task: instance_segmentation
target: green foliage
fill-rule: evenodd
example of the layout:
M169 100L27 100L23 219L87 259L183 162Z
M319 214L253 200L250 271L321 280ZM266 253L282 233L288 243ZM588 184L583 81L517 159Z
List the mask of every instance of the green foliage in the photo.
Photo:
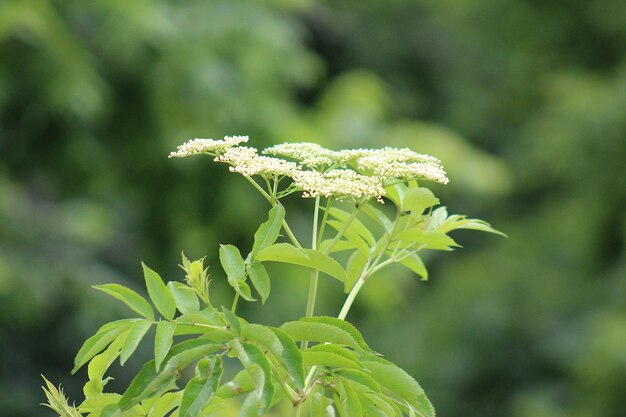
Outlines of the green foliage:
M332 409L341 416L435 417L434 409L418 383L407 373L372 350L356 327L344 320L364 284L388 264L401 263L425 279L428 273L417 252L429 249L450 250L457 245L446 233L461 228L499 233L485 222L456 215L448 216L445 208L432 209L440 202L431 191L418 185L418 177L390 175L382 181L390 183L384 193L397 210L393 219L373 207L365 214L364 207L382 202L382 195L350 194L367 173L350 173L337 185L335 176L317 177L313 190L299 183L299 175L314 175L316 171L293 172L294 182L280 188L281 175L271 169L294 168L280 159L254 156L243 161L238 157L229 160L234 173L244 166L261 177L260 183L246 177L271 205L267 220L255 231L252 249L245 259L235 245L221 244L218 259L235 294L231 308L214 309L209 296L207 271L202 260L191 261L182 255L185 283L172 281L165 283L159 274L142 263L145 285L150 301L118 283L94 287L125 303L143 318L118 320L104 325L83 344L76 357L73 373L88 363L88 380L83 389L85 400L76 408L69 407L64 396L46 380L47 405L63 417L79 415L120 417L176 415L182 417L211 416L234 404L232 398L240 397L238 416L263 416L283 401L290 402L295 416L301 416L302 411L330 413ZM264 302L269 297L271 275L264 265L270 261L306 267L311 270L310 289L305 318L284 323L277 328L249 322L235 313L239 298L254 303L248 277ZM286 221L286 210L278 200L301 188L306 197L325 189L325 208L321 207L322 196L316 195L314 206L312 248L303 247ZM145 363L123 394L104 393L107 369L118 356L122 367L136 350L154 324L156 328L154 336L154 358ZM340 280L348 294L338 317L313 316L318 277L321 272ZM384 167L390 163L408 167L414 154L409 151L385 149L349 151L358 156L348 158L358 168L360 155L376 156ZM226 154L243 139L192 141L192 153ZM314 153L298 156L309 158L340 154L318 147L294 144L294 149ZM224 365L232 366L234 358L242 368L232 381L222 381ZM195 375L183 385L181 376L195 363ZM354 202L350 210L337 207L344 198ZM379 226L370 227L365 219L366 214L375 219ZM347 261L331 255L348 251ZM283 229L292 243L282 242L280 234ZM337 169L332 163L325 165L320 171ZM179 148L179 153L186 155L189 148ZM160 313L161 319L155 320L154 309ZM389 162L400 155L401 160Z

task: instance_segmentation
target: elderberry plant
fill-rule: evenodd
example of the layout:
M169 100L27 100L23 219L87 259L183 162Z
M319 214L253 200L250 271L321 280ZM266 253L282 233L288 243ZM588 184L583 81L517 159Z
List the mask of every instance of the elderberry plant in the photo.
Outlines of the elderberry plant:
M240 145L248 141L246 136L231 136L222 140L194 139L178 147L169 157L208 155L243 176L269 203L268 219L254 232L254 243L244 258L240 249L227 243L220 246L219 261L235 294L231 308L218 308L211 303L208 273L202 259L190 261L182 254L183 281L164 282L158 273L142 263L148 298L115 283L94 287L125 303L137 316L105 324L83 344L76 357L73 372L87 364L89 381L84 386L85 399L78 406L71 405L61 390L45 379L46 405L63 417L185 417L238 415L243 417L275 415L281 404L290 403L292 416L331 417L397 417L408 416L435 417L435 410L419 385L410 375L371 349L357 329L345 319L361 288L381 269L398 262L425 280L429 277L420 255L425 250L450 250L458 246L448 233L458 229L470 229L501 234L484 221L449 214L430 190L420 185L425 181L447 184L448 180L439 160L407 149L388 148L333 151L312 143L286 143L262 150ZM287 263L310 269L310 283L304 318L274 327L249 322L236 314L238 300L265 302L270 294L271 276L265 266L272 262ZM154 358L144 365L123 394L105 392L108 368L118 357L123 365L154 327ZM313 200L311 244L305 245L290 229L282 200L294 192ZM341 282L347 296L336 317L314 315L318 278L323 274ZM225 379L223 369L226 361L240 364L240 371ZM181 372L195 363L195 375L187 381L181 381Z

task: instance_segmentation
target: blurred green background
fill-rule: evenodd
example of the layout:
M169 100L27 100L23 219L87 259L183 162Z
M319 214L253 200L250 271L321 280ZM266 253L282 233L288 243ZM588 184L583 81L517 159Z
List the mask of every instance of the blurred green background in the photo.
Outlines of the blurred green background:
M202 158L167 160L167 153L189 138L247 134L258 148L286 141L317 141L331 148L400 146L439 156L449 173L451 184L431 187L452 212L483 218L510 235L509 239L462 231L455 236L466 249L428 257L432 280L426 283L399 269L371 281L348 319L362 329L370 345L406 369L420 381L442 417L626 417L626 3L622 0L441 0L251 1L1 0L0 5L0 416L43 416L40 372L79 400L85 373L69 376L73 357L82 342L105 322L129 313L89 286L110 281L141 288L141 259L168 279L181 279L180 250L192 257L206 256L214 277L212 288L218 300L230 299L217 260L218 243L234 243L247 248L268 207L241 178ZM304 274L273 280L273 292L265 310L251 304L242 311L252 320L273 325L302 315L307 281ZM343 296L336 285L323 282L318 313L337 314ZM296 232L303 231L310 200L290 199ZM116 369L113 388L124 389L138 364Z

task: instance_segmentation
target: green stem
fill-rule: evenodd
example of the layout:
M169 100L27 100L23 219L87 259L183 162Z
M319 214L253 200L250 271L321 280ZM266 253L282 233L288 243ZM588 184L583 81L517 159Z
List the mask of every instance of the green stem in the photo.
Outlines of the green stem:
M263 197L267 199L270 204L275 205L275 202L273 198L254 180L250 177L244 175L244 178L250 182L263 196Z
M319 270L313 269L311 271L307 304L305 312L305 316L309 317L313 316L316 299L317 287L318 286ZM320 198L318 195L315 200L315 203L313 220L311 245L312 249L317 249L317 232L318 224L319 206Z
M330 198L327 198L327 202L326 206L324 210L324 213L320 227L320 230L317 241L317 246L319 247L323 238L324 233L327 220L331 206L333 201L332 197L328 197Z
M354 209L344 224L342 228L335 236L329 245L324 252L325 254L329 254L334 246L340 239L347 230L352 222L357 216L359 211L362 206L360 206Z
M234 298L233 301L232 305L231 310L233 313L234 314L236 310L238 301L239 299L239 293L236 293Z
M263 196L273 207L277 204L277 200L270 195L264 190L262 188L258 183L248 176L244 176ZM295 247L302 248L302 247L293 233L285 220L282 221L282 226L285 232Z

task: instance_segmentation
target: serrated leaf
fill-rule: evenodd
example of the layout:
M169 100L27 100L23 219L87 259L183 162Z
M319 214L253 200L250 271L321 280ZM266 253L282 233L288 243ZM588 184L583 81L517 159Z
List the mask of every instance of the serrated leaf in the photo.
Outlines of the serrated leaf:
M261 261L268 261L288 263L307 267L319 270L341 281L345 281L345 272L339 263L329 256L318 250L298 248L288 243L280 243L269 246L258 253L257 259Z
M230 327L237 336L241 336L241 325L238 318L233 312L226 308L227 307L222 306L222 310L227 323L228 323L228 327Z
M173 343L173 338L176 328L176 322L162 321L157 324L156 329L154 346L155 364L157 371L160 370L161 365Z
M164 417L172 410L180 404L181 398L181 392L169 392L164 394L155 401L148 411L147 415L151 417Z
M103 350L121 334L127 331L135 320L125 319L124 320L120 320L103 325L93 336L86 340L75 357L74 366L71 373L73 374L92 358Z
M370 230L357 218L353 218L349 226L348 225L348 230L352 230L360 236L371 246L375 244L376 240ZM332 207L329 211L329 214L339 220L342 225L351 218L351 214L347 212L336 207Z
M88 376L89 380L97 381L102 386L102 380L106 371L119 355L126 336L125 333L122 333L117 336L103 352L95 356L89 361L88 368Z
M362 236L357 233L354 229L349 228L343 232L343 238L353 244L355 248L359 250L362 254L366 255L369 251L369 247L367 243ZM343 229L343 223L339 221L333 220L328 220L327 224L339 232ZM328 248L325 249L328 251Z
M345 380L343 380L338 382L337 390L339 398L336 399L335 403L339 412L340 417L344 417L363 416L363 412L361 402L357 393L350 382Z
M254 287L259 294L263 304L269 296L270 290L270 278L265 268L261 262L253 261L247 266L247 271L251 281Z
M423 390L419 384L410 375L400 368L390 362L379 359L375 361L362 361L365 368L370 371L371 375L380 385L417 408L420 413L427 417L434 417L434 411Z
M150 268L144 263L142 261L142 267L147 290L150 298L156 308L163 317L168 320L173 320L176 309L176 304L173 295L171 294L158 273Z
M412 215L419 215L423 213L425 209L434 206L440 202L429 189L418 187L413 188L409 188L405 194L402 200L401 211L410 211Z
M322 344L318 344L308 348L304 352L314 353L319 352L332 353L336 355L340 356L353 363L360 367L360 360L358 356L351 350L343 346L327 343Z
M251 259L255 259L257 253L261 250L269 246L274 243L279 235L285 215L285 209L279 202L268 212L268 220L261 224L261 225L254 235L254 242L251 254Z
M123 345L121 349L120 360L120 364L124 365L126 361L132 354L136 349L139 343L143 338L153 323L149 320L140 320L133 323L130 327L127 334Z
M152 308L148 302L144 298L134 291L119 284L107 284L103 285L93 286L93 288L106 293L123 302L133 310L147 319L154 320L154 313Z
M183 392L182 398L178 412L178 417L197 417L209 403L213 398L217 389L222 373L222 361L220 356L214 356L209 359L202 359L198 364L198 368L197 375L189 381Z
M324 366L334 368L360 368L359 362L355 362L343 356L333 352L325 351L314 351L306 349L303 353L304 364L308 367L315 366Z
M255 387L253 379L250 375L246 370L241 370L243 371L238 372L234 378L230 381L224 384L219 388L217 392L217 396L224 398L229 398L237 396L253 391Z
M253 394L254 404L244 403L243 409L245 410L254 407L258 415L262 415L267 411L270 406L274 392L274 388L271 379L271 370L269 362L261 350L257 347L249 343L232 340L229 344L245 368L250 374L255 383L256 390Z
M358 343L350 333L334 325L318 322L292 321L283 324L278 328L286 333L292 338L297 341L305 341L325 343L326 342L345 345L357 349L361 348Z
M250 287L245 283L246 275L246 271L245 262L240 253L239 249L232 245L220 245L219 254L219 258L223 268L227 276L228 282L242 298L248 301L255 301L251 294Z
M284 365L290 376L294 379L295 385L299 388L304 388L304 379L305 379L302 353L296 345L294 340L281 330L256 324L248 324L242 330L242 337L247 340L257 343L266 349Z
M341 378L350 380L352 383L357 384L363 386L367 390L374 392L380 392L381 388L378 382L377 382L367 373L360 369L344 369L335 371L335 374Z
M403 417L403 415L399 408L388 398L375 393L367 392L358 394L364 410L364 416L397 417Z
M361 210L380 225L382 226L385 231L389 232L393 229L393 224L387 215L386 215L380 210L376 208L371 205L367 205L363 207L362 206Z
M310 322L321 323L331 325L340 329L348 333L357 343L359 348L366 351L372 352L372 351L365 341L361 333L357 329L357 328L348 321L339 319L335 317L325 316L316 316L312 317L304 317L300 320L306 322Z
M174 298L177 309L183 314L196 313L200 310L199 302L196 294L193 289L181 283L173 281L169 281L167 286Z
M180 376L180 371L196 360L223 347L223 345L215 343L209 340L199 338L185 341L173 346L164 361L164 365L161 371L157 371L154 360L147 362L131 382L130 386L123 395L117 406L122 410L128 410L148 396L165 390Z
M385 197L393 202L397 207L401 207L401 203L408 189L406 185L402 183L398 183L385 187L385 193L386 191Z
M415 243L428 249L441 250L450 250L454 247L460 247L454 240L445 234L438 232L430 232L426 231L420 227L415 227L403 230L394 236L395 239L411 243Z
M428 272L424 264L421 259L418 255L415 253L401 260L400 263L408 268L414 272L422 278L422 280L428 280Z

